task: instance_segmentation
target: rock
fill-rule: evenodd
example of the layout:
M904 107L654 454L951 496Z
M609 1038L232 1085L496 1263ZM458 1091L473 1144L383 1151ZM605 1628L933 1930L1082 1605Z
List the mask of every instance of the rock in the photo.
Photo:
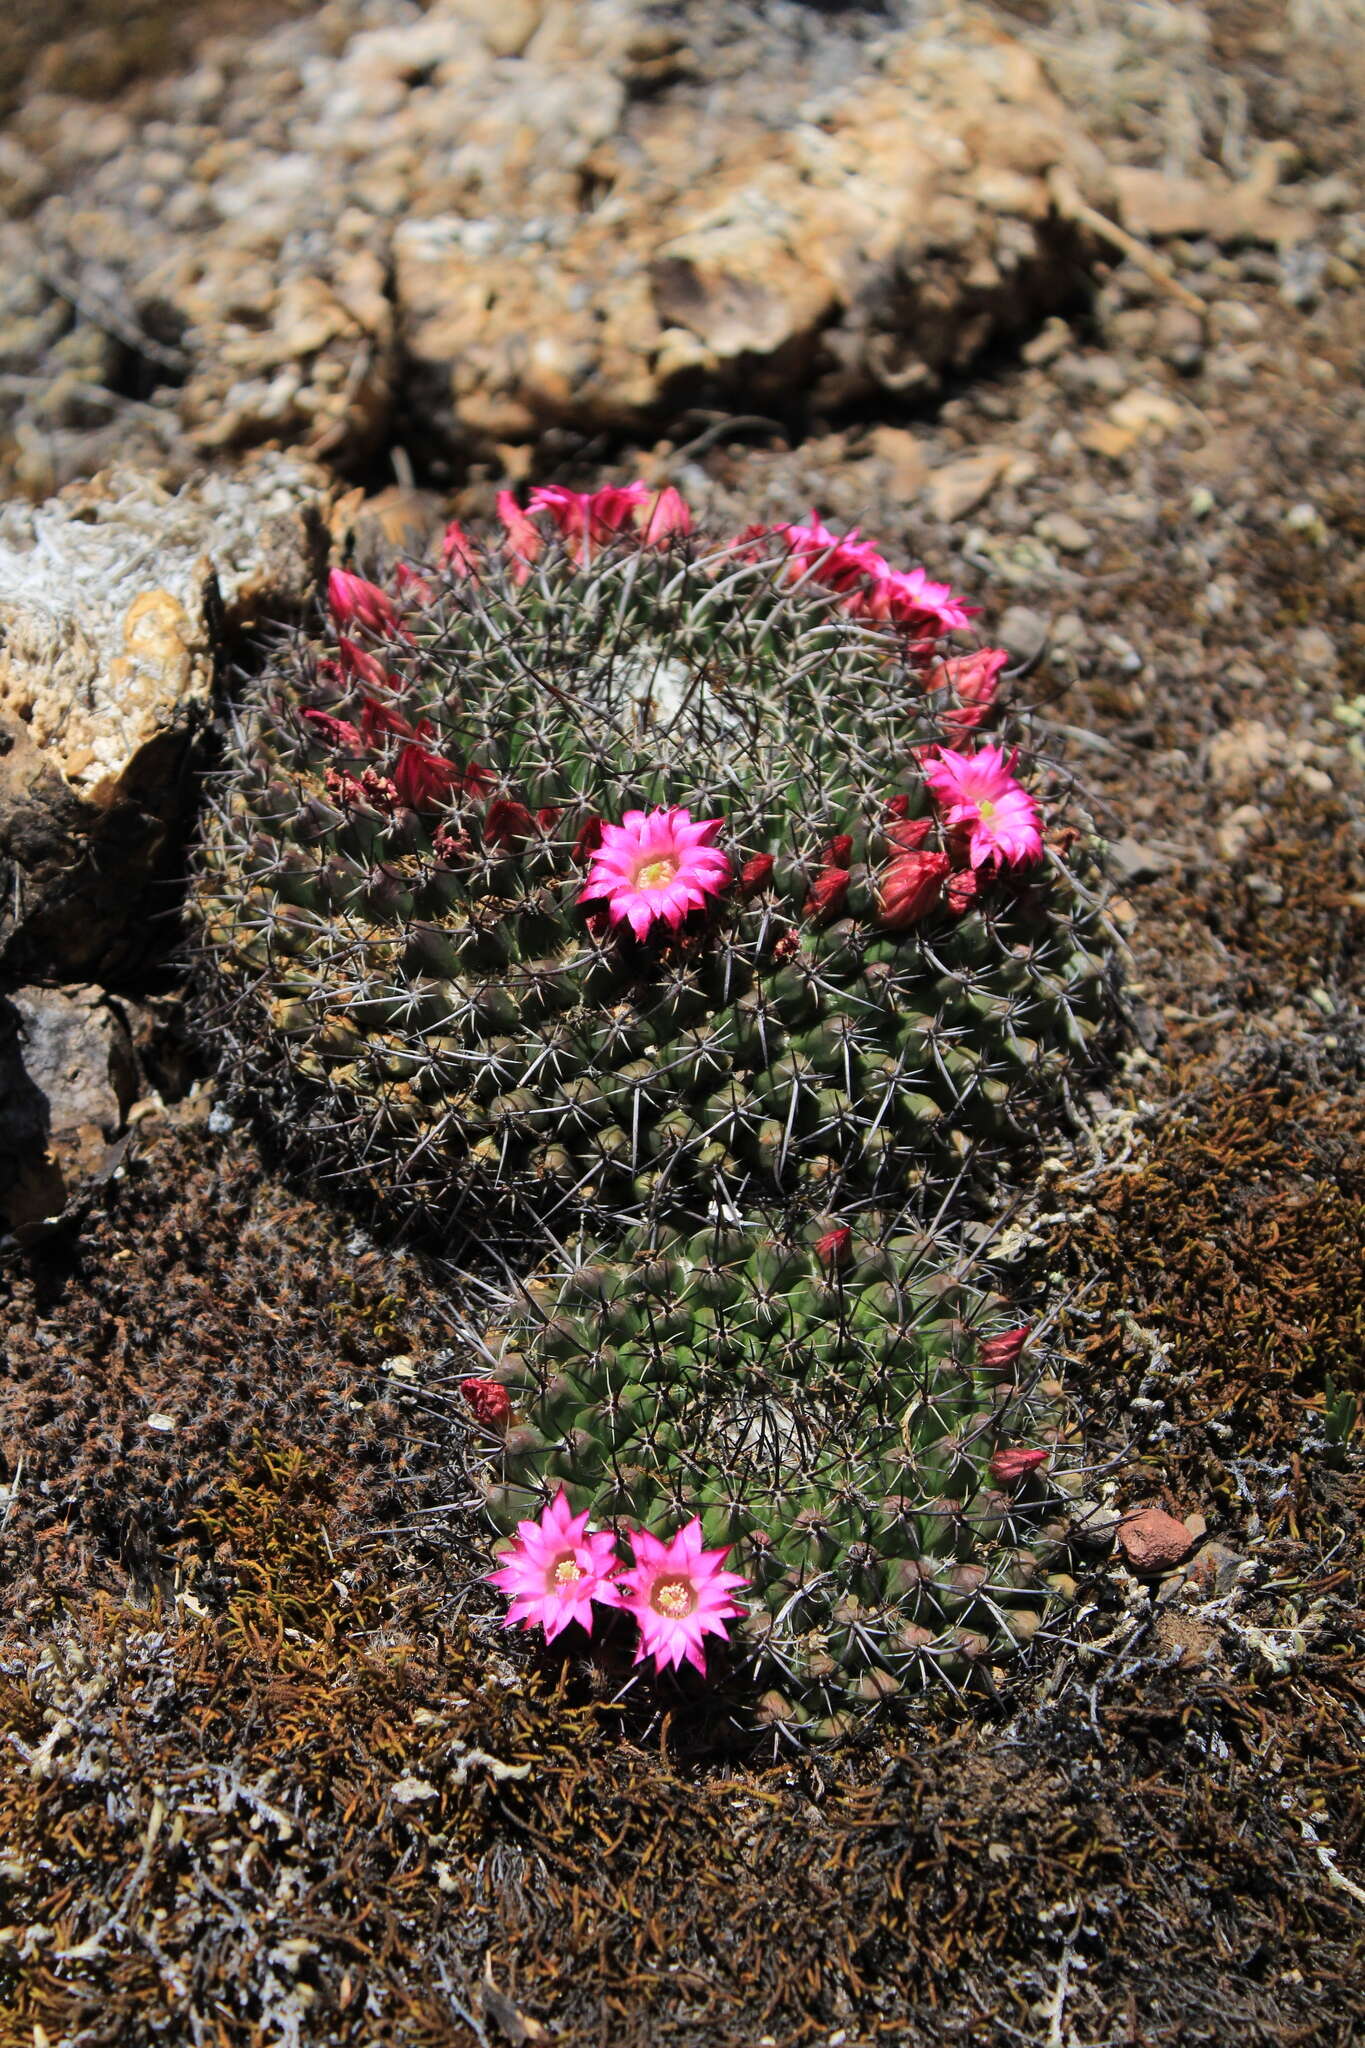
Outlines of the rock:
M1093 535L1079 521L1065 511L1048 512L1035 523L1034 530L1038 536L1066 553L1084 553L1093 543Z
M1176 863L1166 855L1126 834L1108 844L1107 865L1121 886L1128 887L1156 879L1172 870Z
M1270 821L1263 810L1253 803L1246 803L1230 811L1218 824L1215 834L1215 842L1220 858L1230 864L1240 862L1252 846L1263 844L1270 838L1272 829Z
M1254 176L1236 184L1211 173L1200 178L1173 176L1143 167L1119 166L1113 173L1123 225L1142 239L1208 236L1219 242L1257 241L1278 246L1306 238L1316 226L1315 215L1307 209L1283 206L1273 200L1273 179Z
M1011 451L1002 447L982 446L941 466L930 474L924 492L925 503L934 517L947 523L958 520L984 502L1013 460Z
M1162 1509L1150 1508L1124 1518L1118 1530L1118 1541L1131 1568L1141 1575L1155 1575L1173 1568L1185 1558L1192 1546L1193 1538L1183 1524Z
M1089 1499L1077 1499L1071 1506L1074 1539L1088 1547L1109 1547L1114 1542L1122 1518L1118 1510Z
M1187 1578L1204 1597L1221 1597L1230 1592L1239 1581L1247 1559L1241 1554L1214 1539L1202 1544L1187 1567Z
M1000 618L996 630L997 639L1017 661L1031 661L1041 654L1048 642L1050 628L1048 620L1036 610L1022 605L1010 605Z
M1055 315L1046 319L1040 332L1025 343L1021 352L1024 361L1033 366L1043 366L1053 361L1071 347L1074 340L1073 332L1067 321Z
M1287 736L1279 729L1255 719L1238 721L1214 736L1208 750L1208 773L1215 786L1231 789L1250 786L1259 781L1273 765L1283 760Z
M1331 636L1321 627L1313 626L1301 630L1294 635L1293 644L1295 657L1300 666L1312 670L1325 670L1333 668L1337 661L1337 647Z
M1203 360L1205 343L1204 323L1199 314L1190 308L1178 303L1167 303L1158 309L1155 318L1153 341L1156 348L1177 370L1185 374L1192 374L1199 369Z
M354 469L396 425L454 459L536 441L550 428L590 435L650 432L699 401L813 410L933 389L998 337L1024 333L1067 299L1099 244L1053 200L1056 177L1094 208L1113 204L1105 162L1022 43L957 7L899 34L860 9L822 19L819 38L778 10L719 10L686 33L629 0L439 0L417 15L407 0L341 1L235 45L236 59L143 87L137 120L101 136L89 108L48 93L25 108L9 173L27 217L7 224L0 264L0 349L22 380L75 338L87 353L86 394L43 434L0 434L30 495L69 473L116 427L181 458L282 443ZM17 417L30 405L21 382L4 400ZM139 409L116 405L131 375Z
M892 489L907 502L919 495L929 474L928 462L921 441L909 430L879 424L871 434L872 453L889 467Z
M60 1216L79 1190L111 1172L123 1153L127 1116L136 1096L136 1067L126 1020L97 987L21 988L8 998L0 997L0 1222L11 1232Z
M236 475L207 476L173 495L145 473L122 468L36 508L14 505L0 513L0 951L9 970L55 978L116 977L149 943L145 889L163 870L194 798L188 775L194 742L205 723L223 634L271 607L296 607L317 580L324 485L317 472L285 458L266 456Z

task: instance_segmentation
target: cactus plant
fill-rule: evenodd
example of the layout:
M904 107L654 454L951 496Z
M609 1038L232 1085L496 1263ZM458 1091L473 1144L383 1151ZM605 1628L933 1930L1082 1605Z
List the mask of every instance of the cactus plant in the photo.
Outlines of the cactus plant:
M968 616L949 591L817 521L702 543L674 492L538 492L531 517L504 498L500 541L448 531L440 570L398 569L390 589L334 570L331 632L289 640L240 708L204 837L194 899L203 958L212 963L218 1027L253 1090L335 1177L385 1206L481 1234L523 1226L541 1264L484 1341L493 1370L464 1389L481 1429L489 1516L504 1531L544 1513L499 1581L532 1584L550 1534L581 1523L732 1547L749 1608L736 1636L773 1718L834 1730L852 1713L932 1678L950 1683L1032 1634L1051 1596L1046 1571L1064 1535L1044 1464L1063 1431L1054 1386L1018 1370L1023 1330L999 1330L999 1306L927 1225L928 1202L1010 1147L1103 1021L1108 972L1084 840L1069 830L1045 850L1038 809L999 746L958 750L988 713L1006 656L948 651Z
M930 750L974 724L1004 656L945 656L942 623L966 617L941 587L885 576L892 599L816 524L709 547L673 527L643 535L569 516L549 535L519 513L503 547L449 539L442 572L401 571L394 593L334 572L334 635L289 641L242 706L204 841L195 901L201 940L216 962L220 1024L242 1071L335 1176L397 1208L485 1227L495 1213L560 1220L577 1205L614 1218L684 1204L696 1215L813 1193L885 1202L926 1177L1019 1140L1021 1114L1092 1037L1102 1014L1105 965L1082 845L1033 863L979 858L941 785ZM604 825L669 809L719 824L728 887L689 915L638 934L583 890Z
M561 1489L594 1528L672 1530L698 1516L706 1545L731 1545L728 1562L750 1582L733 1649L755 1679L767 1716L832 1732L850 1713L906 1690L960 1681L1032 1636L1049 1601L1048 1564L1066 1538L1049 1476L1040 1470L1062 1428L1056 1388L1019 1365L1025 1329L999 1330L1000 1304L946 1261L931 1235L869 1212L855 1225L797 1236L764 1224L653 1231L532 1281L522 1315L486 1339L494 1365L485 1386L505 1388L510 1408L488 1432L496 1447L489 1511L507 1533ZM1021 1436L1030 1448L1000 1453Z

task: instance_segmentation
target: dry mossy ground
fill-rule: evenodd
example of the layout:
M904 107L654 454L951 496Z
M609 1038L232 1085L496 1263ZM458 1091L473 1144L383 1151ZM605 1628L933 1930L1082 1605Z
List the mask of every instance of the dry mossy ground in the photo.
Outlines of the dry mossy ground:
M1060 1333L1096 1473L1123 1504L1201 1513L1229 1555L1216 1581L1150 1596L1117 1568L1097 1565L1067 1623L969 1724L946 1713L832 1756L719 1752L686 1698L657 1722L581 1664L537 1660L500 1634L462 1507L450 1390L462 1369L447 1302L431 1274L279 1174L243 1131L212 1132L204 1094L147 1130L137 1158L78 1229L11 1263L0 1417L0 2044L512 2043L905 2044L1353 2043L1365 2034L1361 1462L1324 1441L1325 1379L1362 1388L1362 798L1334 706L1365 690L1359 299L1329 289L1307 311L1281 303L1272 268L1193 250L1257 322L1251 379L1172 369L1132 313L1160 311L1129 278L1051 365L1006 364L940 415L939 458L990 440L1037 456L1037 481L1004 491L981 518L1001 563L1048 505L1076 508L1096 539L1082 566L1001 590L965 530L909 521L869 428L789 451L716 452L706 464L717 502L745 517L784 513L813 496L966 581L974 596L1082 619L1037 677L1048 749L1083 777L1106 829L1141 842L1126 893L1135 1022L1125 1063L1085 1102L1027 1220L1035 1279L1070 1305ZM1110 457L1086 451L1080 430L1117 386L1085 381L1100 359L1185 408L1187 427ZM1350 154L1339 111L1301 134L1319 172ZM1230 66L1266 9L1214 10ZM1248 802L1263 815L1240 855L1218 837ZM1306 662L1303 632L1329 635L1331 665Z

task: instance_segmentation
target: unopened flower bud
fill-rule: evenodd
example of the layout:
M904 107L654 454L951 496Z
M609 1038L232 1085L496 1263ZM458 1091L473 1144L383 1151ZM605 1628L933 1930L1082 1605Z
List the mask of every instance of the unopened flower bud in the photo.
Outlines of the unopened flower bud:
M823 1266L830 1271L843 1269L851 1262L852 1232L849 1227L839 1227L830 1230L817 1240L814 1249Z
M993 1479L1002 1484L1012 1484L1024 1479L1045 1464L1050 1452L1045 1448L1029 1448L1017 1447L998 1451L989 1461L988 1469Z
M1018 1358L1030 1333L1031 1326L1023 1325L982 1341L978 1347L978 1360L980 1364L992 1369L1001 1369L1010 1365Z
M829 866L813 879L804 907L805 915L809 917L833 917L841 914L844 908L851 879L850 871L841 867Z
M878 912L881 922L892 930L906 930L923 919L940 904L950 868L948 856L940 852L920 850L900 853L881 874L878 885Z
M402 630L392 599L378 586L348 571L334 567L328 576L328 603L338 627L353 624L380 635L397 636Z

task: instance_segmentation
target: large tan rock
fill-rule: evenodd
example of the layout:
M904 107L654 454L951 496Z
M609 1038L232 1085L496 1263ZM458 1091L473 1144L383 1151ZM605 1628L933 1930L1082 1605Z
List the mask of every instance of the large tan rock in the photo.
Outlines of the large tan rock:
M119 432L185 461L274 443L346 466L366 459L393 429L427 454L485 453L560 426L578 434L633 433L714 400L797 413L877 393L925 393L997 335L1028 325L1069 291L1084 238L1053 204L1053 177L1101 207L1111 200L1105 164L1022 45L971 11L946 5L907 33L832 13L813 35L781 16L700 4L682 30L630 0L436 0L418 16L407 0L333 0L316 14L232 46L207 45L199 66L157 87L138 121L33 92L8 138L22 217L0 235L0 357L40 374L41 396L12 398L21 423L0 455L29 494L43 493Z
M136 1096L137 1074L130 1034L121 1011L98 988L79 986L70 988L23 988L0 1000L0 1229L19 1230L60 1215L74 1195L112 1170L123 1153L128 1114Z
M274 455L233 476L207 476L173 494L139 471L115 470L36 508L16 504L0 513L0 945L7 963L55 976L118 975L147 939L145 887L159 876L192 797L187 773L194 743L206 721L223 637L265 609L296 606L316 581L321 559L325 486L319 471Z

